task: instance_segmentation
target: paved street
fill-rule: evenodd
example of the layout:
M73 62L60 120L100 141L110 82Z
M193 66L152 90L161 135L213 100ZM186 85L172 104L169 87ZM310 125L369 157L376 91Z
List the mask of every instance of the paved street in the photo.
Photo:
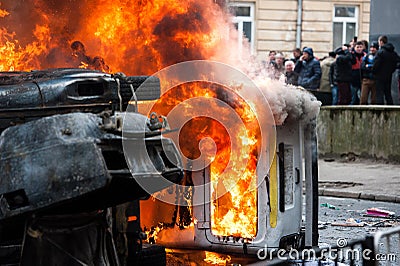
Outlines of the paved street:
M400 226L400 221L399 220L376 217L370 217L366 215L367 209L372 208L377 208L389 211L393 211L396 215L400 215L400 204L396 203L366 200L320 196L319 199L320 208L319 209L319 241L320 245L336 245L339 240L343 239L348 242L365 238L366 235L375 233L378 230L384 230L394 226ZM354 220L360 226L341 226L340 224L347 225L349 220ZM329 207L321 206L329 203Z
M372 234L380 230L386 230L400 225L399 221L392 219L388 219L365 216L367 209L372 208L377 208L393 212L397 215L400 215L400 165L390 164L369 160L363 160L357 159L353 161L342 160L326 161L320 158L319 163L319 191L320 195L319 200L319 244L321 248L329 246L336 246L339 241L347 243L365 238L367 235ZM231 256L232 258L231 263L245 265L265 265L265 261L260 261ZM363 226L342 226L339 224L346 224L350 219L363 224ZM396 265L400 256L399 251L387 250L392 254L396 254L396 261L388 262L388 265ZM189 252L184 256L188 260L193 262L193 260L189 259L199 255L199 253L193 253ZM318 265L317 261L306 264L307 265ZM398 248L398 238L395 244Z
M326 196L356 198L400 203L400 165L396 164L389 164L368 160L355 159L355 161L337 160L329 162L319 159L319 194Z

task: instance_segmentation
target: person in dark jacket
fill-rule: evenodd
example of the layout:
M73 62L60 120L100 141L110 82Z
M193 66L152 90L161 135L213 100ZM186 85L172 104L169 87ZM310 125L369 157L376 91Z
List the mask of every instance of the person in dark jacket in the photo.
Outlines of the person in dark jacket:
M368 102L369 95L371 100L371 104L375 104L376 100L376 84L375 79L373 75L372 69L374 62L375 57L377 52L379 48L379 44L376 42L372 42L370 48L370 52L363 58L361 66L362 80L361 96L360 103L361 105L365 105L369 103Z
M330 72L329 77L330 75L330 81L331 87L338 87L338 100L337 105L347 105L351 103L352 96L351 93L352 69L352 56L347 47L343 46L336 49L335 48L336 58L335 62L331 65Z
M330 65L329 76L329 81L331 89L332 101L332 105L337 105L338 103L338 89L337 84L334 80L334 74L336 70L336 61L335 61ZM336 55L335 56L336 58Z
M297 62L295 68L295 72L299 73L298 85L306 89L311 90L318 90L319 88L321 76L321 69L319 60L315 58L313 53L313 49L309 47L305 47L303 50L303 54Z
M393 101L391 93L391 87L392 75L396 68L397 62L399 61L399 57L394 50L394 46L390 43L386 42L388 38L385 36L380 36L378 40L380 44L380 48L375 58L374 63L372 70L376 80L376 104L384 104L384 97L387 105L393 105Z
M295 50L294 48L292 52L293 54L293 58L289 59L292 61L296 64L299 60L302 54L302 52L300 48L295 48Z
M354 47L351 52L352 56L352 77L351 88L352 96L351 105L355 105L359 104L360 100L359 98L359 94L361 90L361 79L362 81L361 72L361 66L362 60L363 58L366 54L363 49L364 49L364 45L362 41L359 41L354 44Z
M398 96L399 98L398 99L400 103L400 57L397 64L397 76L398 76L397 80L398 92Z

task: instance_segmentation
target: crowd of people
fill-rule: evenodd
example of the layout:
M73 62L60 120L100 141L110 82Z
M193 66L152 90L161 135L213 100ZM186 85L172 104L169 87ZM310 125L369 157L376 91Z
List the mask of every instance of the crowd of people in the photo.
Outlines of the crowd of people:
M374 41L369 45L368 41L364 40L359 41L355 38L349 43L337 48L333 51L329 52L328 56L320 59L314 56L312 47L297 48L293 50L293 57L287 60L281 52L270 51L266 63L267 72L270 78L283 80L288 84L302 87L308 90L330 92L332 96L332 105L355 105L380 104L393 105L393 99L391 91L392 75L397 68L400 77L400 57L396 52L393 45L388 42L388 37L383 35L378 37L378 41ZM399 95L400 98L400 79L398 83Z

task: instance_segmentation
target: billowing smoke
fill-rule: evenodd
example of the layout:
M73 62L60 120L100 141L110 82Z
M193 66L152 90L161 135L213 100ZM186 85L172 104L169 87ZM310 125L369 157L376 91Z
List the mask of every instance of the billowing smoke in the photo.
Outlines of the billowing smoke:
M315 96L310 93L303 88L285 84L283 81L275 80L266 80L262 78L257 78L255 82L263 92L268 100L272 113L273 113L276 125L282 125L287 119L298 120L302 120L307 123L315 119L319 112L321 102L316 99Z

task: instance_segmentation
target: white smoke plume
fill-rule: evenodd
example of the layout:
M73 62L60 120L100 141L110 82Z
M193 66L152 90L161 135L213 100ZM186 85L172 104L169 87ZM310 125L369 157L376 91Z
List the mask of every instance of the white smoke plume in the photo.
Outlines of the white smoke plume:
M225 20L220 20L218 25L218 30L224 38L220 39L220 45L214 48L214 55L209 59L225 63L238 69L251 78L263 93L269 104L274 116L276 125L280 125L284 123L286 119L295 119L302 120L306 122L316 118L318 115L321 104L313 94L301 87L285 84L284 77L279 80L271 79L272 73L265 67L265 63L250 53L251 49L248 40L244 37L242 43L239 43L239 33L230 22L231 20L230 15L226 14ZM223 34L224 32L229 34Z
M286 119L295 119L302 120L307 122L317 117L321 104L314 95L303 88L286 84L284 77L278 80L269 78L272 76L261 62L249 53L250 49L249 44L245 38L241 49L238 48L238 31L231 29L231 33L225 47L217 52L213 59L227 64L236 67L252 79L265 96L272 111L274 116L276 125L280 125L284 123Z

